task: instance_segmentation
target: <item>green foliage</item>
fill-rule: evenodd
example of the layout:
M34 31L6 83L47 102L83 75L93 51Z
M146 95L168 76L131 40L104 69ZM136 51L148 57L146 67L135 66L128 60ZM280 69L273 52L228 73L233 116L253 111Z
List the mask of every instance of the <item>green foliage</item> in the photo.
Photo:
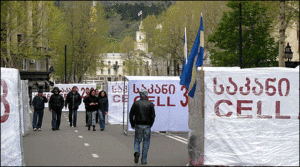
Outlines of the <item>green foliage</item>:
M242 2L242 47L243 63L242 67L261 67L274 66L276 61L276 57L278 52L278 47L275 43L274 38L270 37L270 31L271 33L270 25L272 21L270 18L266 17L266 7L260 5L256 2L247 2ZM228 12L224 12L223 16L216 31L208 37L208 42L214 43L216 48L211 49L211 54L210 58L213 65L218 66L238 66L239 62L239 49L238 45L239 41L239 2L231 1L226 5L234 10Z

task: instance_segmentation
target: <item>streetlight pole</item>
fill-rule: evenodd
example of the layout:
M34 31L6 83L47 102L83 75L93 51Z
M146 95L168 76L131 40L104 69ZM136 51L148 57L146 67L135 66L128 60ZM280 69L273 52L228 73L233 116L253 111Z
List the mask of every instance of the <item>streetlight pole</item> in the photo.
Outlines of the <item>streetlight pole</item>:
M239 67L242 68L242 26L241 28L242 24L241 22L242 18L241 3L241 2L240 0L239 7Z

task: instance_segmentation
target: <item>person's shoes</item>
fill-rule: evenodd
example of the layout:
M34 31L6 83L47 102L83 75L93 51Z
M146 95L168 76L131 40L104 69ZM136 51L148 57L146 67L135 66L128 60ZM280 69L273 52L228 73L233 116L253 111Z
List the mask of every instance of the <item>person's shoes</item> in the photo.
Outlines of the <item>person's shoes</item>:
M35 131L38 129L36 128L32 129Z
M96 131L95 126L93 126L93 131Z
M88 130L90 130L90 126L88 126Z
M72 127L72 124L70 124L70 127Z
M56 127L56 130L60 130L59 127Z
M104 129L101 129L101 131L104 131Z
M147 162L143 162L140 164L145 165L147 164Z
M87 123L85 126L88 127Z
M57 130L55 129L57 128L52 128L53 131Z
M41 128L38 128L38 131L41 131Z
M134 155L134 162L137 163L138 163L139 158L140 154L137 152L135 152Z
M76 127L76 125L73 126Z

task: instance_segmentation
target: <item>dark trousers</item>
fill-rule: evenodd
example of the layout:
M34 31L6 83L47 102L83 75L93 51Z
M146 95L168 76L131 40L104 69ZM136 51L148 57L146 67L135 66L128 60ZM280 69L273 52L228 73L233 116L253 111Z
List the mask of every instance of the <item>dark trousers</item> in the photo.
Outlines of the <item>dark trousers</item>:
M77 110L69 110L69 118L70 126L72 126L72 123L75 127L77 124Z
M55 129L60 127L61 119L62 110L52 110L52 128L54 128Z
M86 122L86 126L88 123L88 114L87 113L88 111L86 109L86 117L85 115Z
M43 119L44 111L43 109L39 110L38 109L34 109L33 120L33 128L41 128Z

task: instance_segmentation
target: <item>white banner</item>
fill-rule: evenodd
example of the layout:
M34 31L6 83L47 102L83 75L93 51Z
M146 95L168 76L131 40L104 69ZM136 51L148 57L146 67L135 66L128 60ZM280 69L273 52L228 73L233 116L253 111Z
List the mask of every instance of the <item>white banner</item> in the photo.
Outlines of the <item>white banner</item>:
M21 86L19 71L16 69L1 68L1 166L23 166L23 159L21 145L21 129L20 120L21 122L20 113L20 104L19 102L20 96L18 88Z
M165 77L167 76L160 77L138 76L131 76L127 77L128 78L129 98L129 108L128 112L129 114L132 105L136 100L140 99L139 94L139 90L143 88L148 89L148 99L154 104L155 110L156 115L154 124L151 130L154 131L189 131L188 124L188 100L187 91L185 87L179 84L179 77ZM132 131L130 123L128 117L128 130Z
M77 86L78 88L78 92L81 96L82 98L82 102L78 109L78 111L85 111L85 107L83 101L84 97L88 94L85 93L92 88L96 89L96 84L56 84L55 86L59 88L61 91L60 96L61 94L64 98L65 101L66 99L67 94L71 91L73 86ZM50 97L53 93L51 92L43 92L43 96L45 96L48 100L49 103ZM32 92L32 98L33 100L34 96L38 94L38 92ZM62 111L69 111L69 109L64 107ZM45 103L45 107L48 107L48 103Z
M107 82L108 86L108 90L107 94L108 94L109 107L108 118L108 122L111 124L123 124L123 105L124 107L124 112L125 112L124 116L124 120L127 120L127 113L128 95L128 83L126 80L125 85L125 95L123 91L124 89L124 81L116 81L114 82Z
M258 69L250 69L223 71L205 70L205 129L204 152L205 154L204 165L213 165L238 166L243 165L258 166L299 166L299 70L289 69L273 69L262 68Z

